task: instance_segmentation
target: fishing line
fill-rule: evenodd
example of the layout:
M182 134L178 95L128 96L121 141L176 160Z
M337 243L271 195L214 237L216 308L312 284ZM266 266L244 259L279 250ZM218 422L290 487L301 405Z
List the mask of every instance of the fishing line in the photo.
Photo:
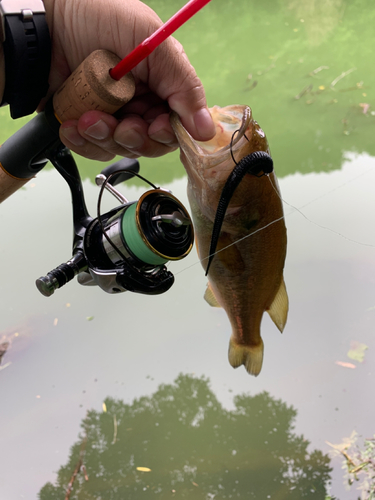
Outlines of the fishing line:
M230 152L232 159L236 166L240 166L240 164L242 164L246 163L246 158L248 158L252 155L247 155L247 156L241 159L239 163L236 161L233 152L233 143L235 135L239 132L240 132L240 129L237 129L232 135L230 145ZM271 158L270 156L271 169L264 172L260 174L256 174L256 173L249 170L248 173L257 177L261 177L265 175L268 175L273 169L273 163ZM248 138L245 133L243 133L243 137L248 141L246 142L251 142ZM267 154L266 152L260 151L255 151L254 154L258 153L261 154Z
M236 166L238 164L234 157L233 152L233 143L235 135L241 130L239 129L237 129L232 135L230 145L230 152L232 159ZM245 134L243 134L243 136L249 143L249 140Z
M279 218L271 222L247 235L226 246L210 255L200 260L199 260L193 264L174 274L177 275L197 265L227 249L234 245L235 245L249 237L254 235L259 232L280 221L280 220L285 219L285 215L284 215Z
M332 193L338 190L356 180L369 172L373 170L372 166L370 168L345 182L333 188L329 191L323 194L308 202L304 205L299 208L302 209L311 204L322 198L323 198Z
M314 225L320 228L324 229L337 235L348 241L361 245L375 248L375 245L354 240L326 226L321 225L315 222L310 219L298 208L285 201L280 195L270 178L269 179L270 183L277 195L283 203L287 205L299 213L308 221ZM340 188L364 174L371 170L371 168L365 172L350 180L340 186L333 189L324 195L322 195L308 203L304 205L300 208L304 208L313 202L331 193Z
M212 257L236 244L276 223L295 212L291 212L275 220L251 233L243 237L221 249L217 251L213 254L201 259L180 271L173 274L177 275L180 274L187 270L188 270L197 265L202 263ZM375 245L364 243L351 239L332 229L318 224L308 218L301 210L282 199L273 183L272 182L269 176L267 176L273 188L282 202L301 214L305 219L316 226L331 232L349 241L360 245L374 248ZM370 168L353 178L325 193L310 201L300 208L304 208L313 203L352 182L374 169Z

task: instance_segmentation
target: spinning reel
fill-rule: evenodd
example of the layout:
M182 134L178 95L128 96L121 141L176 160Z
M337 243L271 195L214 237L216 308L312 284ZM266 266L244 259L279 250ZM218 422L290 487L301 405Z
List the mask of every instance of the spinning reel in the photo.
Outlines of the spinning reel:
M91 217L87 211L80 176L72 154L59 140L58 141L45 151L45 155L68 183L72 197L74 234L72 258L35 281L38 289L44 296L51 296L56 289L60 288L77 276L78 282L83 285L97 285L108 293L114 294L126 291L148 294L161 294L168 290L174 282L174 275L165 267L168 261L179 260L187 256L192 249L194 236L192 222L186 209L170 191L155 186L139 175L139 161L125 158L105 168L96 178L96 183L101 187L99 196L97 217ZM133 177L137 176L151 184L152 188L144 193L137 201L129 202L114 186ZM109 191L121 204L104 214L100 213L101 198L104 190Z

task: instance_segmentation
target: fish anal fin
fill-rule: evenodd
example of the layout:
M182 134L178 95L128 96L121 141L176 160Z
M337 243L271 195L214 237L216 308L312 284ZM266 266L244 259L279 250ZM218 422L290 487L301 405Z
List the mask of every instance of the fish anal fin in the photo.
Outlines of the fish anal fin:
M230 365L235 368L244 365L248 373L255 376L259 375L262 367L263 359L263 354L264 348L262 338L258 345L252 345L250 346L236 343L232 336L229 345L228 357Z
M282 333L286 323L288 314L289 304L288 297L285 284L284 279L282 279L279 289L270 307L267 311L271 318L274 323L280 331Z
M221 307L214 293L210 284L209 282L207 285L207 287L204 296L204 298L209 305L213 307Z

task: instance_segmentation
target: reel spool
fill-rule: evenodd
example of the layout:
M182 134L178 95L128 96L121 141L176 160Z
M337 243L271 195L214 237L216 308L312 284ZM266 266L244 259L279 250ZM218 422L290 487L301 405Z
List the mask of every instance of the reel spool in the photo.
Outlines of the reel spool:
M107 255L113 263L117 264L127 254L142 265L150 266L161 265L170 260L179 260L188 255L193 245L193 234L191 221L188 213L183 205L170 193L161 189L145 192L138 201L126 206L115 215L109 219L105 227L105 231L112 242L114 242L115 248L103 237L103 247Z
M194 235L193 227L189 214L181 202L168 191L159 188L145 192L138 201L129 203L95 219L87 229L83 243L83 250L89 266L90 275L96 283L110 293L116 293L127 290L143 293L162 293L171 287L174 281L173 275L165 267L166 262L182 259L188 255L193 247ZM97 274L97 270L109 270L115 266L117 270L117 278L115 286L111 286L112 280L105 280L102 274ZM78 279L81 284L89 284L83 276L79 275ZM121 273L126 269L126 277Z

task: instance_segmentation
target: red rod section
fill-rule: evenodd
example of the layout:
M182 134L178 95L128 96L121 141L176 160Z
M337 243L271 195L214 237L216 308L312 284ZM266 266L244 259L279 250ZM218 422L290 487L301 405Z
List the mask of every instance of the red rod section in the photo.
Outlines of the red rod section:
M167 38L183 24L186 22L211 0L191 0L183 7L163 25L149 37L146 39L131 52L121 61L116 66L110 70L110 74L113 79L119 80L136 66L152 52Z

